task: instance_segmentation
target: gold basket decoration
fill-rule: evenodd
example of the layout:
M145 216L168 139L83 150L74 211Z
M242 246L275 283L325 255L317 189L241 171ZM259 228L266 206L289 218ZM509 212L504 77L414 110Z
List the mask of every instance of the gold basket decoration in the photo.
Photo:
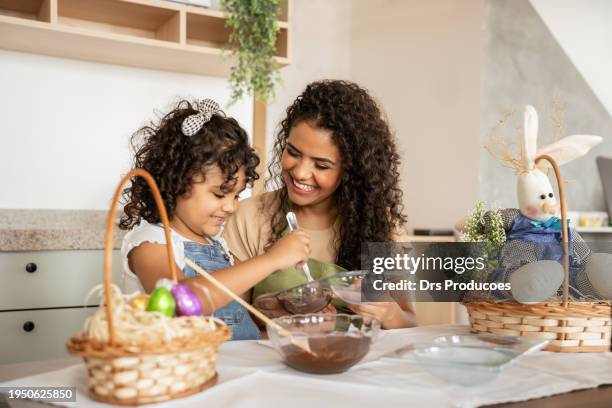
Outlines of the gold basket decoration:
M557 352L602 352L609 351L612 331L612 304L608 302L570 302L569 297L569 253L567 216L563 181L558 166L552 157L544 155L537 158L536 163L541 160L549 161L556 176L561 206L564 274L562 302L547 302L528 304L513 302L498 303L481 301L475 302L462 302L468 311L471 331L477 333L490 333L500 335L537 337L551 340L545 350Z
M213 386L217 382L216 359L219 344L231 338L231 330L220 320L202 316L193 316L169 318L156 313L134 309L125 302L118 288L112 285L112 239L117 202L125 184L134 177L143 177L151 188L165 231L168 262L173 281L178 282L167 214L158 188L152 176L143 169L134 169L123 178L115 192L107 219L105 232L104 265L104 304L86 324L86 330L70 338L67 345L68 352L83 357L87 367L89 390L93 399L107 403L122 405L137 405L157 402L184 397Z

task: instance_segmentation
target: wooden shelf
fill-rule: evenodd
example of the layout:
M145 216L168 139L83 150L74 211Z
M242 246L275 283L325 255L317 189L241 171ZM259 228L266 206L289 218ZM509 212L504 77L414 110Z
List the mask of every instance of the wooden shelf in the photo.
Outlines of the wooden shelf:
M50 2L43 0L25 0L21 1L9 0L0 0L0 14L25 19L50 22Z
M186 17L187 21L186 42L191 45L198 45L216 48L220 48L227 44L229 39L230 31L225 25L225 19L221 16L206 15L199 13L188 12Z
M107 0L57 0L57 7L58 23L62 25L89 29L101 33L113 33L124 34L136 37L148 38L179 42L179 23L180 11L176 10L122 1L114 1L111 6Z
M0 48L69 58L131 66L224 77L229 74L232 61L221 54L228 44L229 31L225 26L224 14L218 11L159 0L0 0ZM281 6L276 58L279 68L289 64L290 14L291 0L283 0Z

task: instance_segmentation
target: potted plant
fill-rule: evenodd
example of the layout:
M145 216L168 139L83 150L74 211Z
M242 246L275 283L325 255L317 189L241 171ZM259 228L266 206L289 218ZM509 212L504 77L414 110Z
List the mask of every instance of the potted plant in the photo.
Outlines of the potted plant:
M265 102L274 96L274 87L280 78L275 60L273 58L276 48L276 38L279 29L277 19L279 7L279 0L222 0L221 4L227 17L226 26L231 29L229 40L229 48L231 55L236 60L231 70L229 80L232 91L230 102L232 104L246 95L253 95L258 100Z

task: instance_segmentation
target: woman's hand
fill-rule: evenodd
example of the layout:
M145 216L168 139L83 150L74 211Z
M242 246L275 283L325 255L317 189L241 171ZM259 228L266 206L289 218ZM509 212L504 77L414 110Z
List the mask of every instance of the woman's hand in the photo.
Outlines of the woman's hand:
M310 256L311 251L310 244L310 236L306 233L302 231L295 231L286 235L277 241L264 256L266 256L274 266L274 269L283 269L294 266L301 268L303 264Z
M379 320L383 329L388 329L416 326L413 312L402 309L396 302L370 302L372 303L354 304L348 304L349 308L358 314Z

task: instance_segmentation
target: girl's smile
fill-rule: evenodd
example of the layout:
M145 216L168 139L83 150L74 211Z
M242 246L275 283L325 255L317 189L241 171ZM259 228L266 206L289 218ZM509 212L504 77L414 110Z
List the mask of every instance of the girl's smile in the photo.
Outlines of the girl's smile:
M215 215L211 216L213 224L217 226L222 226L226 219L226 217L215 216L213 216Z
M231 214L228 214L224 216L214 215L212 215L210 216L212 225L216 227L221 227L221 225L225 224L225 223Z
M235 174L236 180L231 190L222 191L221 187L226 180L224 175L219 167L215 166L206 171L204 176L195 179L189 191L178 199L174 216L171 222L172 227L183 236L197 242L207 242L206 237L211 237L219 234L224 223L235 211L239 196L246 186L246 178L244 166Z

